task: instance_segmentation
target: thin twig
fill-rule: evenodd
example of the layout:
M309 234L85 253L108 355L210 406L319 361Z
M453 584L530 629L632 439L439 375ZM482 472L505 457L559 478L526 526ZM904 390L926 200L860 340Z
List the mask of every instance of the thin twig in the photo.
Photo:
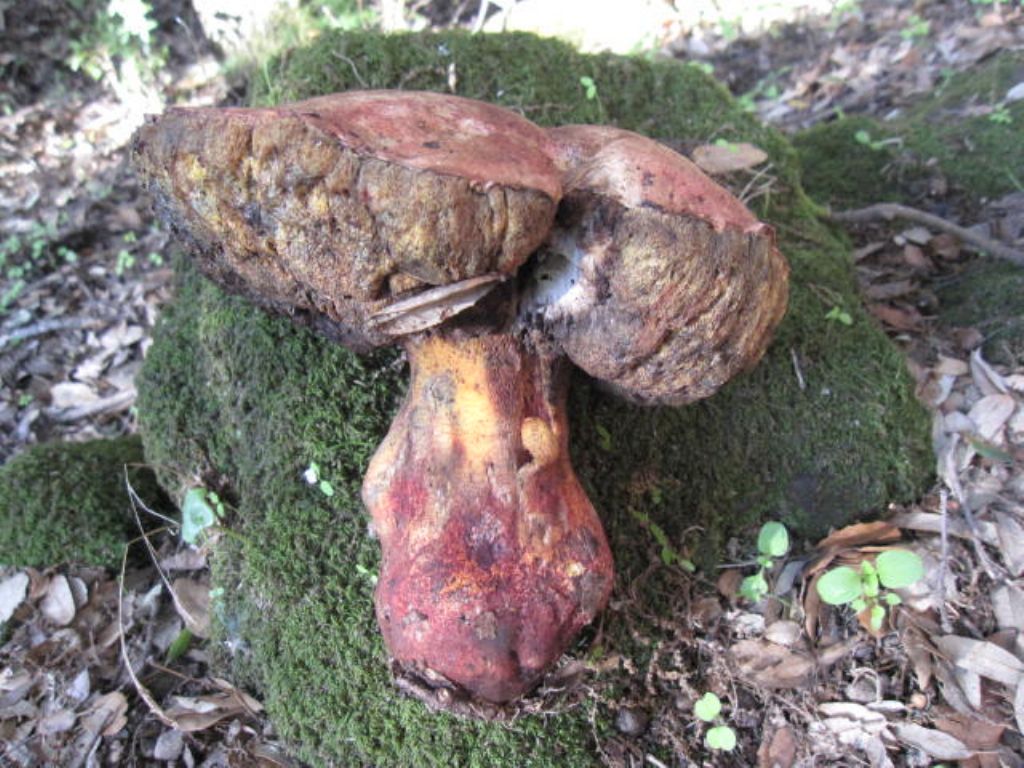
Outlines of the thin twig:
M136 401L136 391L133 386L105 398L89 403L64 409L57 409L53 408L47 409L47 415L59 423L70 423L95 416L121 412L127 409Z
M802 392L806 390L806 382L802 373L797 354L795 348L790 347L790 351L793 368L796 376L799 388Z
M907 206L895 203L879 203L862 208L835 212L829 212L827 216L830 220L843 223L861 223L878 219L890 220L900 218L952 234L974 250L1007 260L1024 268L1024 252L1013 247L967 229L935 215Z
M941 625L944 632L948 634L952 632L952 625L950 621L946 604L945 585L948 557L948 491L944 486L940 491L940 513L941 517L940 544L941 559L939 564L938 585L938 599Z
M50 318L22 327L0 336L0 349L11 343L29 339L48 334L56 331L89 329L98 327L104 323L100 320L95 318L81 317L66 317L62 318Z

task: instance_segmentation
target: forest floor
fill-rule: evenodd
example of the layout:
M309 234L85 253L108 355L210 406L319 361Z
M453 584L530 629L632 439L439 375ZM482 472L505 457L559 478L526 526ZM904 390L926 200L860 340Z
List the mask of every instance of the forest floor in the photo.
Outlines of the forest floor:
M978 327L944 324L935 285L977 257L959 239L919 223L875 221L849 230L865 299L877 319L905 351L923 402L934 412L938 481L933 493L879 522L840 530L809 552L793 553L775 566L775 597L753 605L737 596L743 569L724 569L716 592L695 596L690 619L715 629L659 652L667 656L699 650L726 690L742 687L761 711L735 706L725 716L742 738L737 756L711 755L689 711L676 714L688 726L677 728L636 701L618 703L617 736L596 746L611 766L661 765L637 744L640 736L671 746L680 764L921 766L954 761L981 766L1024 765L1024 370L985 361ZM0 104L0 461L38 442L117 436L135 431L134 380L171 287L170 235L157 224L127 162L127 141L143 115L170 103L196 105L239 103L245 81L227 75L187 3L154 3L165 64L149 83L100 63L99 81L67 68L77 49L70 31L83 23L72 4L45 2L0 6L6 43L0 57L6 85ZM208 674L203 646L174 647L185 626L201 638L209 619L204 592L206 556L165 534L154 537L153 566L129 569L119 591L118 576L96 568L0 569L0 618L15 617L0 638L0 765L55 764L291 765L252 698ZM766 121L791 134L841 114L886 118L899 113L949 78L1004 50L1024 46L1024 8L1015 3L864 0L757 32L714 18L656 29L662 51L704 64ZM822 604L808 584L836 564L853 564L897 540L923 557L927 572L879 632ZM969 197L939 180L921 197L920 207L1017 247L1024 246L1024 189L997 201ZM433 27L473 26L478 4L418 3L416 18ZM644 674L648 687L662 683L657 655ZM799 603L799 621L783 617L782 604Z

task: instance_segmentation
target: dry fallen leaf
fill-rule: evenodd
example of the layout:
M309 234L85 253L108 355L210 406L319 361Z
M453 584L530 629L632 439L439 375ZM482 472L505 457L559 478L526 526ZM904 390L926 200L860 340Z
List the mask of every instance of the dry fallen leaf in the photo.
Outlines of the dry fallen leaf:
M977 427L977 434L985 440L999 444L1003 444L1002 434L1004 425L1013 413L1016 407L1015 399L1007 394L992 394L982 398L973 405L967 415Z
M99 399L99 395L88 385L80 382L60 382L51 387L50 392L53 407L59 410L93 403Z
M760 685L771 688L793 688L800 687L808 683L816 667L815 661L806 656L762 639L749 639L737 642L729 650L740 674Z
M993 369L989 363L983 359L981 349L979 348L973 351L970 358L971 375L975 384L984 396L1007 393L1007 385L1003 376Z
M765 633L765 639L782 646L787 647L794 645L800 638L803 630L797 622L789 620L779 620L773 622L767 626Z
M991 722L980 717L965 715L958 713L951 713L948 715L936 718L934 724L936 728L959 740L970 749L978 751L990 751L996 749L1006 728L1005 724Z
M927 728L911 723L896 723L892 726L900 740L917 748L937 760L961 760L970 758L975 753L958 739L939 730Z
M174 603L178 613L190 631L198 637L205 638L209 636L210 626L210 602L209 587L206 583L182 577L177 579L172 583L171 588L174 595Z
M1012 688L1018 685L1024 673L1024 663L1012 654L991 642L953 635L947 635L935 639L937 647L955 666L969 671L981 676L1001 683Z
M23 572L19 572L0 582L0 624L6 623L13 615L15 610L19 607L26 597L29 583L29 576Z
M119 691L113 691L98 698L86 714L81 717L82 726L91 733L109 736L119 732L127 723L126 715L128 704L126 697Z
M887 521L869 522L852 524L832 533L817 543L816 548L822 551L859 547L868 544L879 544L888 543L900 540L901 536L899 528Z
M76 612L74 597L67 579L63 574L57 574L51 578L45 595L40 605L40 609L44 616L53 623L59 626L66 626L73 620Z
M867 310L885 325L895 330L902 331L919 331L922 327L924 319L920 313L914 307L898 306L874 302L866 303Z
M758 768L790 768L796 760L797 743L792 729L786 726L775 731L770 738L763 741L758 751Z
M1009 571L1015 576L1021 575L1024 571L1024 527L1015 515L1003 512L995 512L996 528L998 534L1000 550L1003 556L1004 563Z
M1015 630L1024 637L1024 590L1013 584L1002 584L993 589L991 595L994 614L999 627L1004 630L1008 629Z
M768 159L767 153L752 144L746 143L726 143L724 144L708 144L699 146L693 151L692 158L695 164L705 172L711 175L720 175L754 167L764 162Z

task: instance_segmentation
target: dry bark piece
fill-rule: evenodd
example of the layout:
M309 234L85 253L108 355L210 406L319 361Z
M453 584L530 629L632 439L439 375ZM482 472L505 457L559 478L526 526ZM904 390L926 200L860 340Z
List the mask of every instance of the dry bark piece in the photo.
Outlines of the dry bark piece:
M653 140L619 129L593 126L569 126L550 130L557 152L557 163L565 170L564 196L527 311L536 311L570 358L582 369L637 402L680 405L711 395L730 378L758 362L785 310L788 292L788 266L775 245L774 234L727 191L710 180L689 161Z
M531 689L607 602L613 582L612 559L601 523L571 468L565 405L569 358L640 401L680 403L708 395L730 376L759 359L785 307L787 269L767 228L685 159L649 140L620 130L579 127L549 133L500 107L429 93L350 92L274 109L174 110L142 127L133 142L137 164L154 192L157 209L185 239L206 275L274 311L310 321L329 336L357 348L398 340L405 346L413 374L406 400L367 470L362 495L382 544L382 564L375 599L378 620L402 688L453 711L481 711L476 702L507 702ZM542 284L559 257L588 278L574 286L563 268L551 285ZM545 265L532 258L544 243Z

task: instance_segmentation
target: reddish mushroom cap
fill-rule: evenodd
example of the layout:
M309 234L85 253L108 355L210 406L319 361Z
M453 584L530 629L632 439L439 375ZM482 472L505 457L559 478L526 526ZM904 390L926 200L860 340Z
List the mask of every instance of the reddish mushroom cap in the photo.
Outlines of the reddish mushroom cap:
M358 347L379 344L401 334L374 320L394 302L426 289L487 276L497 279L513 274L547 236L561 191L560 176L552 161L550 140L540 128L509 110L468 99L425 92L375 91L335 94L277 108L257 109L173 109L139 129L133 144L134 158L155 197L158 212L190 243L202 270L220 283L275 311L295 316L309 315L327 334Z
M652 140L624 130L592 126L569 126L549 131L556 145L556 158L564 174L564 196L531 294L523 302L527 315L539 315L557 342L578 366L633 400L650 403L681 404L708 396L738 372L755 364L760 358L785 310L788 291L788 266L776 247L772 228L760 223L740 202L684 158Z

